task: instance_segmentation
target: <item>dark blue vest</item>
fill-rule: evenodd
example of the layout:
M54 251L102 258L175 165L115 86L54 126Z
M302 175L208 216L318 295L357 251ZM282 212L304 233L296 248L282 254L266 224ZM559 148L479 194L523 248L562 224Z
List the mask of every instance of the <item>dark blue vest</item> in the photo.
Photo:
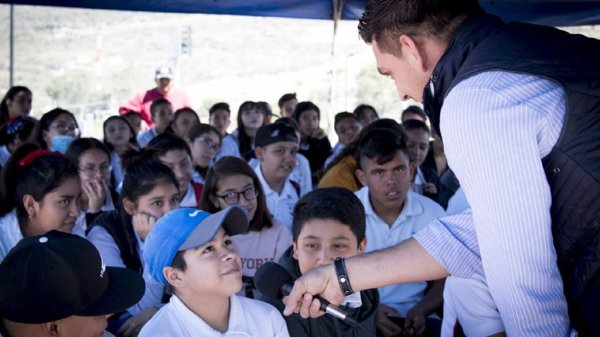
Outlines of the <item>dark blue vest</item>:
M599 282L600 256L600 41L579 35L572 35L554 28L520 23L505 23L495 16L486 14L466 20L458 30L433 72L430 80L424 91L424 106L434 126L439 131L440 112L444 99L456 84L469 77L485 71L499 70L533 75L553 81L562 87L566 95L566 113L560 137L554 148L542 161L552 195L552 229L559 267L564 282L565 294L570 304L577 299L586 289Z

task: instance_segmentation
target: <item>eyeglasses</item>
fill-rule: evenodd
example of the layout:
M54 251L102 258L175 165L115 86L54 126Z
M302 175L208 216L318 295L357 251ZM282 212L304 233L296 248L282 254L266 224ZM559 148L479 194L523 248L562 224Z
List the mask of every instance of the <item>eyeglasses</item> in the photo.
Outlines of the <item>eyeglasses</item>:
M78 127L75 125L56 124L52 124L48 127L51 128L55 129L58 131L62 134L70 133L74 135L79 135L80 131Z
M112 170L112 165L102 165L98 166L93 166L85 167L79 170L84 173L87 177L94 177L96 173L97 172L98 172L103 175L108 175Z
M213 142L210 138L206 137L200 137L196 139L196 140L201 142L203 145L210 149L212 149L217 152L220 150L220 144Z
M222 198L225 202L226 204L231 205L236 205L238 204L240 199L240 195L244 195L242 196L248 201L255 200L258 194L258 190L253 187L251 187L241 192L235 192L231 191L224 195L216 195L217 197Z

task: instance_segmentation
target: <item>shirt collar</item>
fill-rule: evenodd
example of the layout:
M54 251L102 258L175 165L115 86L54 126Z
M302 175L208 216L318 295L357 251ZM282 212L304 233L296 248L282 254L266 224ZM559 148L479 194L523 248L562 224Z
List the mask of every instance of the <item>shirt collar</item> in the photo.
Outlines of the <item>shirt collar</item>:
M408 190L404 205L402 210L396 219L393 225L395 225L404 220L405 218L418 215L423 213L423 209L422 205L415 200L415 192ZM367 185L356 192L356 193L363 204L365 209L365 213L367 217L372 216L379 218L379 217L373 209L370 200Z
M281 194L271 188L268 184L262 173L260 162L259 164L254 170L257 175L265 193L265 196L275 195L279 197L280 196L295 196L295 191L293 187L289 181L289 178L286 179L283 186Z

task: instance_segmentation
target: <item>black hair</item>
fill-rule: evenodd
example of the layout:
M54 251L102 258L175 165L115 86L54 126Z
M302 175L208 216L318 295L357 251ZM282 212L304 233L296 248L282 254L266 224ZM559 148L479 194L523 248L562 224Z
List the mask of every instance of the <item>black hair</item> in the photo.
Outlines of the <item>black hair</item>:
M110 121L114 120L118 120L122 121L126 124L130 131L130 135L129 142L130 146L136 149L140 147L137 141L136 133L133 127L127 118L123 117L126 115L132 113L140 115L139 113L131 111L123 115L109 116L103 123L103 141L105 145L110 151L114 151L114 147L108 142L106 134L106 129Z
M210 213L215 213L221 210L218 206L211 201L211 197L216 195L219 183L227 177L235 175L244 175L250 177L253 183L254 187L258 192L257 199L257 207L253 219L249 219L249 231L260 231L266 228L272 227L272 221L271 216L266 205L266 197L261 183L253 169L241 158L230 156L225 156L216 162L209 170L202 190L199 208Z
M255 102L251 101L244 101L240 106L238 110L237 120L238 140L238 145L240 154L244 157L250 158L250 156L253 152L252 150L253 138L246 134L245 127L242 120L242 115L244 111L254 109L258 109L262 111L264 116L262 125L266 125L266 112L261 105Z
M50 192L57 188L66 180L72 178L79 181L78 171L76 167L69 162L64 156L54 153L46 153L40 155L28 163L22 163L21 161L36 150L42 150L37 144L28 143L21 146L13 153L2 173L2 184L0 196L0 216L3 216L15 209L20 223L26 223L27 219L27 212L23 203L23 197L27 194L31 195L36 201L40 201Z
M430 129L427 125L427 124L419 120L406 120L401 124L404 129L406 132L414 130L422 130L430 134Z
M86 151L93 149L97 149L101 151L106 154L108 160L110 163L111 157L110 152L106 146L102 142L95 138L83 138L75 139L69 146L65 154L65 156L75 167L79 167L79 159L82 154Z
M167 152L174 150L180 150L184 151L192 158L191 150L185 140L176 135L171 133L166 132L157 136L150 141L146 147L150 152L156 156L154 158L158 160L158 158L167 154Z
M279 123L284 124L290 126L297 132L299 132L299 126L298 122L294 119L290 117L281 117L277 119L273 124L277 124Z
M176 178L172 170L167 166L152 158L155 156L152 151L145 149L140 152L133 151L129 151L125 153L123 162L126 173L122 185L120 196L122 202L125 198L136 204L140 197L152 191L157 186L163 183L170 183L174 185L177 190L179 190L179 186Z
M334 129L336 128L338 123L342 120L346 118L350 118L358 122L359 122L363 123L361 121L356 114L351 113L346 111L342 112L340 112L335 115L334 120Z
M33 95L30 89L24 86L12 86L7 92L0 103L0 124L5 123L9 118L9 116L7 100L13 100L16 95L23 91L27 92L29 95Z
M229 116L231 112L229 104L224 102L219 102L210 107L209 112L209 118L218 110L226 110Z
M374 112L377 117L379 117L379 116L376 110L373 106L365 104L360 104L353 110L353 114L355 114L359 121L364 122L365 120L365 115L366 111L370 109Z
M293 99L297 99L296 97L296 93L286 93L280 97L278 101L278 105L280 109L283 107L284 103Z
M338 163L344 158L349 155L355 156L357 152L360 139L364 137L364 135L370 132L375 129L388 129L392 130L405 139L407 138L404 131L399 123L392 119L386 118L382 118L384 119L379 119L369 124L362 129L354 140L345 146L339 154L334 158L326 169L325 173L332 167Z
M18 117L4 124L0 128L0 146L12 144L18 139L24 142L30 137L34 128L38 121L31 117Z
M358 142L358 149L355 155L355 157L357 164L357 168L361 169L362 165L361 160L365 158L370 159L375 159L376 163L380 165L384 164L392 160L396 155L398 151L400 151L406 154L407 158L410 158L404 137L398 135L398 133L388 129L373 129L361 136Z
M192 142L197 138L205 134L210 133L214 133L218 136L220 141L222 141L222 136L217 129L213 126L209 124L199 124L192 126L188 132L185 140Z
M314 110L316 111L319 118L320 120L320 110L317 105L316 105L312 102L308 101L304 101L297 104L292 114L292 118L299 122L300 116L306 111L310 110Z
M185 252L186 251L177 251L170 265L172 267L179 270L184 271L187 269L187 265L183 256Z
M171 124L174 124L181 115L186 113L190 113L194 115L199 123L200 123L200 119L198 116L197 112L191 108L187 107L186 107L178 109L174 113L171 122Z
M156 110L158 106L163 104L167 104L172 107L172 106L171 102L164 98L158 98L151 103L150 107L151 117L154 118L156 113Z
M59 108L55 108L43 114L32 133L32 141L36 143L43 149L48 149L48 145L44 139L43 132L48 131L50 126L54 121L57 118L61 115L65 114L70 116L73 120L76 126L79 128L77 121L74 115L70 111Z
M419 116L424 120L426 121L428 118L423 109L418 106L414 105L411 105L402 111L401 116L401 121L404 121L406 115L409 114L415 114Z
M364 207L356 195L352 192L344 188L334 187L317 189L306 194L297 202L294 208L292 230L293 242L297 241L305 223L314 219L331 219L349 227L352 232L355 236L359 245L364 240L366 233L366 219Z

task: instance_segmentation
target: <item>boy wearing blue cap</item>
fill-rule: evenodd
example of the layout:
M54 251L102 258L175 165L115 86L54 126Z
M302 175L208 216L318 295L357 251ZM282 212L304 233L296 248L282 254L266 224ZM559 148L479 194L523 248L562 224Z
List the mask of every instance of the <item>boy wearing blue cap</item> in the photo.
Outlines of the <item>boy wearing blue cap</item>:
M144 327L139 336L264 336L289 337L284 320L278 311L270 305L254 300L233 295L242 288L241 259L234 250L229 236L247 232L248 222L245 213L239 208L234 206L213 214L191 208L183 208L172 211L158 220L146 239L144 246L144 260L153 278L166 285L173 295L169 303L162 308Z

